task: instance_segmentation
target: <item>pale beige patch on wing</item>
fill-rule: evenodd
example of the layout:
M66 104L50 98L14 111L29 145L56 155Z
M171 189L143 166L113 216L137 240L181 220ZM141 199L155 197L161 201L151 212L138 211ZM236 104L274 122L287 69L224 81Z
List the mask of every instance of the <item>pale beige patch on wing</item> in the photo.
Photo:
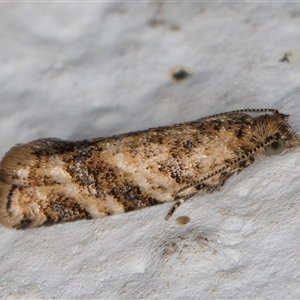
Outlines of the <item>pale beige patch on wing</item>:
M46 175L51 176L53 180L59 182L57 183L66 184L70 184L72 181L72 179L70 175L65 169L66 169L66 165L59 157L53 156L54 157L49 157L48 162L48 164L44 170L44 175Z
M117 214L124 213L124 209L122 205L123 204L118 203L116 199L112 196L108 195L106 195L104 200L102 200L94 198L93 200L89 198L87 198L83 201L83 205L93 218L97 218L106 216L108 214Z
M174 194L178 189L178 184L167 174L159 172L159 168L160 166L158 162L167 160L165 153L159 153L153 158L146 159L140 155L137 155L134 157L127 153L119 153L111 157L111 160L116 167L125 173L130 174L130 179L146 194L158 200L163 201L174 201Z

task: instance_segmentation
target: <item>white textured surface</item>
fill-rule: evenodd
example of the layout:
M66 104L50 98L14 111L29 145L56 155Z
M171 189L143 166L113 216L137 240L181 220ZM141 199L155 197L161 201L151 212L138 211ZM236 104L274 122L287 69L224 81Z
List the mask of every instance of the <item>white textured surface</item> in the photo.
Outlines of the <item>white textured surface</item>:
M242 108L276 108L291 115L291 125L300 132L299 91L300 85L300 4L293 3L34 3L0 3L0 98L1 156L16 143L25 142L42 137L56 137L73 140L107 135L192 120L215 113ZM229 179L221 192L196 198L183 205L169 222L163 220L171 204L159 206L113 217L89 221L83 221L24 231L14 231L1 227L0 260L0 293L3 298L110 299L300 299L300 252L299 149L284 156L267 158L254 164L240 174ZM169 69L179 65L189 67L195 74L181 84L173 83L167 76ZM192 221L184 226L178 226L174 220L181 215L188 215ZM285 52L291 52L290 63L279 61Z

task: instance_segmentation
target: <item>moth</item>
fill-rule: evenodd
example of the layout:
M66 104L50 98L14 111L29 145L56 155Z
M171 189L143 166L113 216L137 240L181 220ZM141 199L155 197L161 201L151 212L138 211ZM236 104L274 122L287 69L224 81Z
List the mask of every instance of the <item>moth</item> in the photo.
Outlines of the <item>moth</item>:
M169 219L179 205L198 193L211 193L216 190L220 190L227 179L234 174L240 172L252 164L255 158L272 155L277 155L298 147L300 143L300 136L293 131L288 123L288 116L279 112L275 109L246 109L218 114L190 122L108 137L72 142L53 138L36 140L26 144L17 144L6 153L0 164L0 223L10 228L19 229L82 219L90 219L132 211L151 206L174 201L174 205L165 218ZM258 114L255 118L249 114Z

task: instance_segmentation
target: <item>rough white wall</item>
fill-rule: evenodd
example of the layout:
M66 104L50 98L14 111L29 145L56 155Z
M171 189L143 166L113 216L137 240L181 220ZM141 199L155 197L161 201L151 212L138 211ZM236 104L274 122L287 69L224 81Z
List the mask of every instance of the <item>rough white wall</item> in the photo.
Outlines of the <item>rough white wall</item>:
M242 108L274 108L291 115L291 125L300 132L299 91L300 85L300 3L131 3L0 3L0 100L1 156L14 144L44 137L56 137L73 140L107 135L192 120L215 113ZM77 222L23 231L14 231L1 227L0 260L0 293L2 298L81 299L293 299L300 298L299 209L300 149L284 156L272 157L259 161L240 174L229 179L221 192L195 198L180 207L169 223L163 220L172 203L104 219ZM179 84L172 82L168 76L168 71L179 64L193 70L193 76ZM184 226L178 226L174 220L181 215L188 215L192 221ZM286 52L290 62L281 62Z

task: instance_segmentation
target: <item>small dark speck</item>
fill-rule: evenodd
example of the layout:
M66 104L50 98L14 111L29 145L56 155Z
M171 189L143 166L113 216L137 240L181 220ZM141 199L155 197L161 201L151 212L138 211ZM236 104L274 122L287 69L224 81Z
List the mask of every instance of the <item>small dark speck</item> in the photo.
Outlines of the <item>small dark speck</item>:
M148 22L148 23L150 27L155 28L156 28L160 26L165 24L165 22L163 20L153 19Z
M192 72L188 69L184 67L176 67L174 68L173 68L169 71L169 75L172 80L176 82L181 82L185 80L192 75Z
M289 64L290 61L288 57L292 54L290 53L284 53L284 56L278 61L283 62L288 62Z
M170 24L170 29L173 31L179 31L180 29L179 25L173 24L171 26Z
M292 18L296 18L300 16L300 11L298 10L294 10L296 11L292 11L289 13Z

